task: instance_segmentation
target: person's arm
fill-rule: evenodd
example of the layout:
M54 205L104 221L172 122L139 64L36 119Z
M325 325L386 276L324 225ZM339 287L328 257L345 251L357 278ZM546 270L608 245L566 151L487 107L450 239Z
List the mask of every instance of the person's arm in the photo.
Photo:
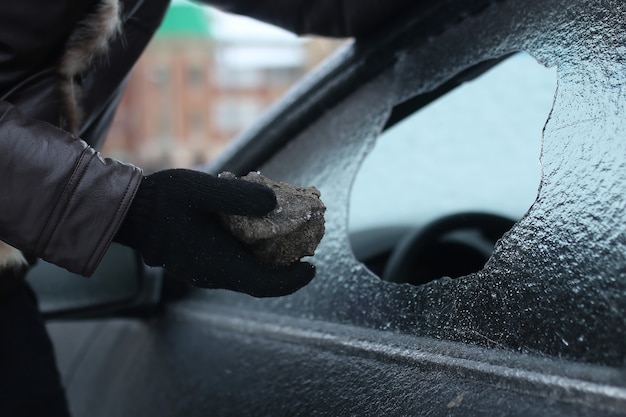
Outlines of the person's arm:
M313 34L334 37L358 37L370 34L383 24L397 16L403 11L416 3L406 0L200 0L200 2L211 5L228 12L244 15L279 26L300 35Z
M275 208L276 200L273 191L262 185L234 179L224 179L193 170L164 170L143 178L141 169L107 158L103 158L83 141L49 124L25 117L16 107L0 100L0 239L32 256L38 257L82 275L90 276L113 240L137 250L149 265L164 267L169 274L192 285L207 288L225 288L259 297L276 296L290 294L308 283L315 275L315 267L305 262L297 262L287 267L275 268L263 265L218 224L216 213L262 216Z
M103 158L83 141L47 123L27 118L15 106L0 100L0 239L33 256L40 257L76 273L87 276L91 275L109 246L125 215L142 178L142 173L139 168L110 159Z

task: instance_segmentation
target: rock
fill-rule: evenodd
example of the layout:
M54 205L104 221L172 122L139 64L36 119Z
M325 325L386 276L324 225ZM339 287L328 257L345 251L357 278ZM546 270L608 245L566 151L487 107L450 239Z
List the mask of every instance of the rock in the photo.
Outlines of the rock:
M282 182L276 182L264 177L255 171L239 179L264 184L273 189L277 198L277 208L264 217L254 217L231 215L222 215L221 218L224 225L236 238L250 248L257 258L265 264L272 266L284 266L297 261L303 257L313 255L325 232L324 215L326 208L320 198L320 192L314 187L299 187ZM235 178L234 174L225 172L219 176L229 178Z

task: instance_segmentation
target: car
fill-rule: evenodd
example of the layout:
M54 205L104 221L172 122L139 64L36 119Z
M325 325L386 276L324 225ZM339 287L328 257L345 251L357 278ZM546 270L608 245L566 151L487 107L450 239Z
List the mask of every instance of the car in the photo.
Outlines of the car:
M318 188L327 207L325 236L310 261L318 268L315 280L290 296L263 300L223 290L204 290L182 287L157 269L146 268L131 250L114 245L89 283L42 261L29 275L46 314L73 416L181 416L408 415L607 416L626 415L626 188L626 47L626 3L615 0L596 2L555 0L525 1L447 0L416 3L414 10L370 37L352 42L307 77L204 170L216 174L226 170L241 175L257 170L271 179ZM505 67L521 76L505 72L495 91L511 85L531 97L525 106L506 92L489 107L480 92L489 87L480 82ZM431 112L435 106L468 86L479 86L455 105ZM429 137L445 129L461 140ZM398 135L411 139L397 148ZM425 122L435 125L420 131Z

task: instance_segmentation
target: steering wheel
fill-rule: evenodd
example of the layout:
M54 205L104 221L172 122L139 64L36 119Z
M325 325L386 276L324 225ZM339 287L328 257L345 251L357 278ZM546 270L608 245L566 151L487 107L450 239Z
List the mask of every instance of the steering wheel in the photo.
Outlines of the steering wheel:
M391 282L421 285L445 276L455 278L475 272L481 269L492 254L495 243L514 225L515 221L499 215L484 213L460 213L441 218L429 224L425 227L409 233L401 240L393 251L383 273L383 279Z

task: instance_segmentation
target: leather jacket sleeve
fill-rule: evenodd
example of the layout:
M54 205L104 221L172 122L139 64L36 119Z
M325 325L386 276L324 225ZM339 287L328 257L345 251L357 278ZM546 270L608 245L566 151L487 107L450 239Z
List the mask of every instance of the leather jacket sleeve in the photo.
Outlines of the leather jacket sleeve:
M312 34L334 37L357 37L369 35L387 21L397 16L404 10L417 3L407 0L202 0L203 3L209 4L228 12L245 15L263 21L282 27L299 35Z
M133 166L102 157L83 141L47 123L27 118L15 106L0 100L0 239L20 249L30 255L40 257L76 273L87 276L91 275L103 256L126 213L142 177L141 170Z

